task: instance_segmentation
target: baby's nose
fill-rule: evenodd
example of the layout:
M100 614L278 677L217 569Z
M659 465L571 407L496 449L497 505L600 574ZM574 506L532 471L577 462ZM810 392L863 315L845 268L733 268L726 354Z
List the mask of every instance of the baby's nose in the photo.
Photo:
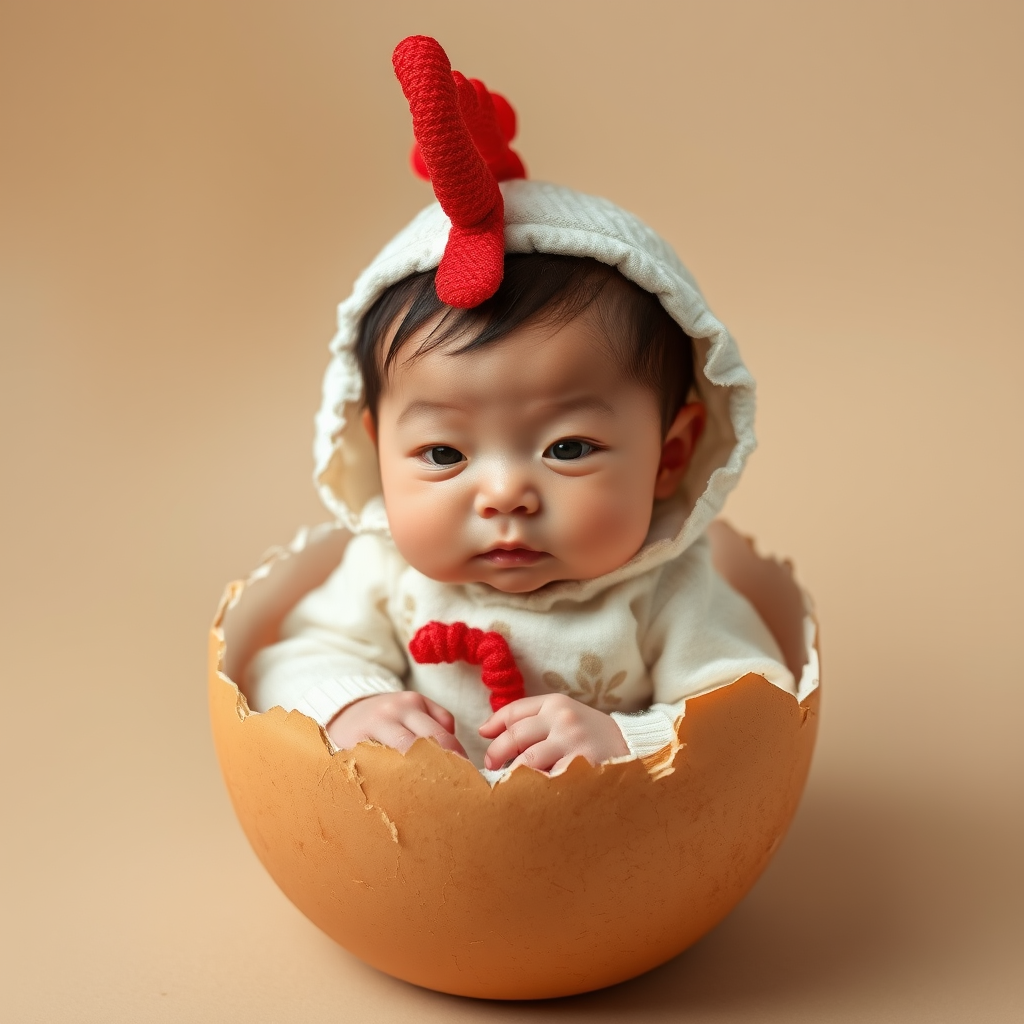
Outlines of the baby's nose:
M540 499L537 490L526 476L506 471L497 473L482 482L475 499L475 510L482 518L489 518L495 515L529 515L537 512L540 507Z

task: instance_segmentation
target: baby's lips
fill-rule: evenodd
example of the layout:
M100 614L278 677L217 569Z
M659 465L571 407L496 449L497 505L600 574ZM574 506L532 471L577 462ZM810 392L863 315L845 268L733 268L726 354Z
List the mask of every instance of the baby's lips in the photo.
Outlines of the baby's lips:
M509 548L494 548L478 556L493 565L500 567L518 567L534 565L546 557L546 553L523 547Z

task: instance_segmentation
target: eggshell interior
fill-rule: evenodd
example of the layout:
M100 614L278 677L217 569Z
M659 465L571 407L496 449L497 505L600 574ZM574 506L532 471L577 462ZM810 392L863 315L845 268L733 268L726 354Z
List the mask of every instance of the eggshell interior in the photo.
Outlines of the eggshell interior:
M771 858L794 815L809 769L817 727L819 692L813 618L789 566L758 556L750 543L720 522L711 529L717 567L765 618L801 686L797 699L754 674L687 702L676 744L650 759L592 767L580 758L556 778L521 767L492 787L470 763L422 739L405 754L370 742L333 754L319 725L296 712L251 713L236 683L254 652L275 639L280 621L301 595L322 582L339 561L348 535L332 526L302 533L289 549L275 552L247 581L229 585L211 631L209 697L215 743L232 803L254 850L277 884L304 914L352 953L381 970L420 986L466 996L505 999L547 998L592 990L636 976L677 955L721 920L749 890Z

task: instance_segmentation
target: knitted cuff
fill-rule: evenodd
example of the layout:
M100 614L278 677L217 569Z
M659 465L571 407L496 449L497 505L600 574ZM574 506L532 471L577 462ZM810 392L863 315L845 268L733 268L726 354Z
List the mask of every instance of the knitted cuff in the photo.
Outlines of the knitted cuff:
M363 697L385 693L402 691L402 685L395 680L377 677L352 676L338 679L334 678L325 680L306 690L296 704L294 709L313 719L324 728L346 706Z
M644 758L676 742L675 720L679 715L679 710L671 705L660 704L635 714L624 714L612 711L611 716L620 729L632 756L639 758Z

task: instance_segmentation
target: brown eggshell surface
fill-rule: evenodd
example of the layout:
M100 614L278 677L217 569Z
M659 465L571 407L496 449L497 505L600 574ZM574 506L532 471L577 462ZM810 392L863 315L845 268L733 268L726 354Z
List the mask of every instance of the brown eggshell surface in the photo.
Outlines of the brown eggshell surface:
M255 852L280 887L305 915L352 953L381 970L421 986L466 996L507 999L547 998L587 991L631 978L675 956L720 921L749 890L773 854L793 816L808 772L816 733L819 692L816 686L800 701L755 674L688 701L678 729L679 746L648 759L593 767L580 758L556 778L521 767L492 787L469 762L421 739L405 754L370 742L333 754L319 725L296 712L251 713L235 683L255 649L274 639L282 616L300 595L323 580L338 561L346 539L340 529L314 531L263 565L247 582L229 586L211 633L209 697L215 743L233 805ZM719 570L760 610L798 678L811 653L804 648L805 602L787 567L760 557L732 529L716 523L712 538Z

